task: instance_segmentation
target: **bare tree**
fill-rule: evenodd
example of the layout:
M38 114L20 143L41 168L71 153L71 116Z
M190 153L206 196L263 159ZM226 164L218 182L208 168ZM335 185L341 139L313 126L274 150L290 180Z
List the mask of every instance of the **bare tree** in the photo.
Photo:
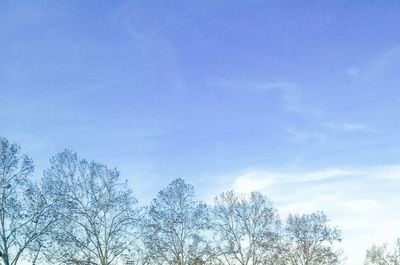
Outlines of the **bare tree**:
M29 180L33 172L34 168L32 160L25 155L20 155L20 147L15 144L10 144L8 140L4 138L0 138L0 257L4 265L16 265L23 254L27 254L32 249L34 242L46 233L55 221L51 212L52 205L48 203L40 188Z
M339 264L341 260L341 253L334 248L334 244L341 241L341 232L335 227L331 227L328 223L329 221L323 212L316 212L316 213L300 215L289 215L287 219L285 231L285 242L282 246L282 260L284 260L284 264L297 265L313 265L328 264L330 265Z
M135 228L138 221L138 212L135 207L136 201L126 183L121 183L119 172L115 169L109 169L105 166L97 163L79 159L76 153L67 150L51 158L51 167L45 171L44 180L47 188L47 192L57 204L58 211L61 221L48 240L51 244L46 250L46 256L49 261L65 264L95 264L108 265L122 258L137 238L137 234Z
M365 265L400 265L400 239L397 239L394 246L392 250L388 250L388 246L386 243L381 246L373 245L367 252L366 256Z
M161 190L148 208L147 214L146 229L146 235L144 239L145 245L149 251L149 255L156 264L184 265L189 264L206 264L211 259L209 244L208 245L206 234L209 229L209 217L207 204L194 200L194 188L181 179L176 179L169 184L165 189Z
M276 259L276 250L275 246L278 239L280 223L277 213L270 200L258 192L252 192L249 197L232 191L227 191L215 198L215 205L213 211L213 226L222 263L229 264L254 265L259 264L274 264Z

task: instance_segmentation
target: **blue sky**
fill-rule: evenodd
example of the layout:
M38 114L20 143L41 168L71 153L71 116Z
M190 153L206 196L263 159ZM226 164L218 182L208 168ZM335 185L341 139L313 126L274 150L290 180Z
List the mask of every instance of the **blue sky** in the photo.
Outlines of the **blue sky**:
M400 127L400 1L85 1L0 1L0 134L20 144L35 160L37 178L48 165L48 157L66 148L76 150L81 156L120 168L123 176L129 180L139 199L146 201L175 177L182 177L194 184L200 197L207 200L221 191L233 188L247 193L250 187L261 190L273 200L284 216L289 211L305 212L321 209L343 229L345 239L343 246L350 265L362 264L365 248L375 242L394 239L400 232L395 223L400 220L396 191L400 188L400 139L397 134Z

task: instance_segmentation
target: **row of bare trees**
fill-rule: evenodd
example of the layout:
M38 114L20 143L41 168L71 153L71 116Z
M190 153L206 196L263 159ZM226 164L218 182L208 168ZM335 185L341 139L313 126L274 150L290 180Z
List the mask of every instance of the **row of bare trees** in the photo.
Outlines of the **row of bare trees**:
M281 221L271 201L259 191L246 195L230 191L225 192L216 197L213 205L208 205L201 201L196 200L193 186L180 179L176 179L158 193L151 203L145 207L139 207L136 200L126 182L121 181L119 172L104 165L79 158L76 153L67 150L50 158L50 166L44 173L40 181L34 183L31 179L34 168L32 160L21 153L18 145L12 144L6 138L0 138L0 263L6 265L16 265L22 260L29 261L33 264L85 264L102 265L121 264L127 260L139 265L153 264L170 265L200 265L204 264L235 265L262 265L273 264L297 265L340 264L341 256L336 244L341 241L340 231L331 225L323 212L301 215L289 215L285 221Z

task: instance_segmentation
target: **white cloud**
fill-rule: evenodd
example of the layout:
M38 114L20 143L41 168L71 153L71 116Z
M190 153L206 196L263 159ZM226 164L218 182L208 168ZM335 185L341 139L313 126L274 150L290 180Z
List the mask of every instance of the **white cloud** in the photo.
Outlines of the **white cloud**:
M279 174L276 174L268 172L256 171L252 171L254 172L248 172L235 179L235 181L233 184L233 189L241 192L245 192L245 193L261 189L264 189L269 187L276 183L276 182L279 178Z
M339 226L343 233L343 241L341 245L347 256L347 265L359 265L363 264L366 250L374 243L392 242L396 237L400 237L400 229L397 225L400 221L400 199L398 199L398 191L400 187L400 165L385 165L354 168L333 168L311 171L303 171L299 172L293 171L250 170L239 173L233 177L232 188L237 191L246 193L255 190L261 191L274 201L282 217L284 217L289 213L308 213L318 210L322 210L326 212L333 224Z
M377 166L368 168L361 170L359 170L360 173L366 176L368 176L372 178L377 178L385 180L399 180L400 182L400 165L384 165L380 166Z

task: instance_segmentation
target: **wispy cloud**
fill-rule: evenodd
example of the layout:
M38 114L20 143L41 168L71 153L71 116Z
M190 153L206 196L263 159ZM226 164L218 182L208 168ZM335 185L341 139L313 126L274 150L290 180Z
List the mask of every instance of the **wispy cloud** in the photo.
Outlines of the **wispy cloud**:
M248 91L253 91L278 92L283 103L284 108L288 111L306 116L316 117L320 115L319 109L307 105L304 103L303 96L304 92L300 86L293 82L284 81L268 82L254 82L239 80L234 80L218 79L208 83L208 84L219 87L223 87L241 89Z
M310 110L304 106L301 101L302 100L301 91L297 84L289 82L281 81L280 82L266 83L262 83L255 87L261 91L271 91L275 90L280 92L286 109L290 111L300 113L307 112Z
M314 131L310 131L302 130L291 128L286 128L286 132L290 137L291 140L295 142L307 142L322 141L326 140L326 135L320 132Z
M326 122L322 124L323 126L329 129L333 129L338 131L347 132L360 132L375 133L379 132L377 130L373 128L366 124L360 123L342 122L344 123Z
M33 107L38 105L56 103L61 102L72 99L81 97L82 95L94 93L101 91L113 89L119 85L123 84L127 79L121 79L119 80L115 80L87 86L85 87L70 89L65 89L65 92L43 98L40 98L25 105L25 107Z
M396 67L400 66L400 46L394 46L378 54L367 61L364 65L356 66L355 65L351 66L346 69L347 74L352 77L363 81L367 81L376 78L390 70Z
M319 119L314 121L314 127L311 129L302 129L291 127L285 128L285 132L289 135L291 141L296 143L315 142L322 142L328 140L330 136L331 138L333 133L340 134L356 134L364 133L362 134L371 133L380 133L380 131L366 124L361 123L341 122L336 122L326 121L323 119Z
M400 230L397 225L400 221L398 190L400 186L400 165L381 165L383 166L353 167L339 167L305 171L283 170L279 171L263 170L247 170L232 175L232 189L242 192L249 192L253 190L258 190L263 192L275 202L280 213L284 217L289 213L301 213L319 210L325 211L335 224L342 228L344 240L342 246L348 257L347 264L352 265L362 264L364 259L366 249L374 243L389 242L400 235Z
M241 192L250 192L254 190L265 190L273 185L294 184L324 180L340 176L353 174L351 171L342 169L334 168L316 171L304 172L279 172L264 170L252 170L243 173L236 177L233 183L233 189L237 190Z
M311 127L301 127L290 125L283 129L289 137L290 141L295 143L310 142L316 142L324 141L332 137L333 133L376 133L379 131L366 124L352 121L333 121L327 118L323 111L314 105L305 103L311 101L306 99L306 91L295 82L282 81L270 82L255 82L239 80L233 80L219 79L207 83L210 85L220 87L236 89L240 89L244 91L255 92L261 92L270 93L277 92L282 100L283 108L290 112L298 115L307 120Z

